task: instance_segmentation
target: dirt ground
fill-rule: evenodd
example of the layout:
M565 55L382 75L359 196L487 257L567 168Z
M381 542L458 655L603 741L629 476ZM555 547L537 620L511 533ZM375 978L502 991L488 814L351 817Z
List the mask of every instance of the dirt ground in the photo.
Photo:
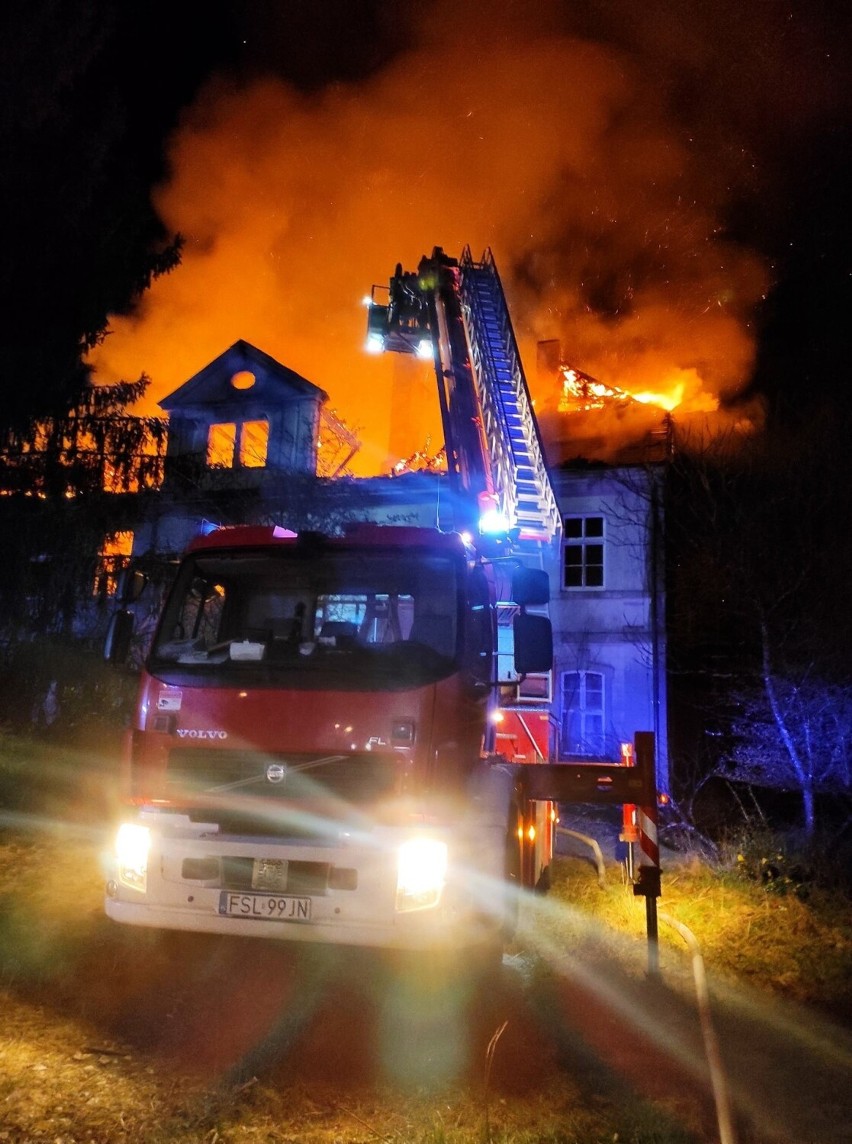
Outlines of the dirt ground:
M645 948L617 948L599 933L565 932L549 911L547 898L532 901L513 952L487 977L425 959L391 958L360 951L131 930L111 924L101 913L97 836L6 836L0 848L2 1026L0 1030L0 1141L51 1141L284 1140L481 1140L484 1122L499 1123L507 1141L615 1139L591 1134L602 1122L621 1126L620 1140L691 1143L718 1139L718 1110L707 1067L707 1034L696 1005L688 961L666 957L660 978L648 978ZM851 1144L852 1035L815 1012L713 983L712 1032L720 1047L737 1144Z

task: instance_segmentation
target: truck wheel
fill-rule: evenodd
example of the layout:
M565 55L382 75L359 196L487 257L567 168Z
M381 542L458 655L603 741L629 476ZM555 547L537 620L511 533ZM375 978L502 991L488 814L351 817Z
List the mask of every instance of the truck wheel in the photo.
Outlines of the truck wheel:
M549 864L542 869L539 877L535 885L534 890L535 894L546 894L550 891L552 883L551 876L551 867Z

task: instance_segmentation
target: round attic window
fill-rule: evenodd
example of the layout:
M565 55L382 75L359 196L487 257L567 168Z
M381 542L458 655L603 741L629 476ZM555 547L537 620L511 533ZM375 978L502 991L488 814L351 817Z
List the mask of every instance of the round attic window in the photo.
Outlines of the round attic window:
M233 375L230 381L232 387L238 390L247 390L253 387L256 381L256 377L251 371L244 370L238 372Z

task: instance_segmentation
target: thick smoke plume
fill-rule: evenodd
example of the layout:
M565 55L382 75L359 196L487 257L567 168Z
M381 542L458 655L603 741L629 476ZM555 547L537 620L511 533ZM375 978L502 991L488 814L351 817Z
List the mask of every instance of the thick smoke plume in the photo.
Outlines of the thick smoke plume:
M752 314L771 284L769 268L756 252L730 237L729 214L733 202L757 193L753 161L743 140L758 127L759 107L738 114L739 137L714 119L725 111L715 57L681 17L682 37L663 21L605 32L545 4L495 7L484 29L485 5L435 6L407 50L358 85L337 84L307 95L270 76L239 84L220 77L211 82L171 141L171 177L156 195L166 225L187 237L182 267L153 286L136 316L118 321L94 360L99 381L150 374L152 405L241 337L327 390L334 408L363 438L359 469L371 473L387 468L392 390L406 373L362 352L366 318L360 302L374 282L386 283L397 261L410 269L437 244L451 254L494 249L534 394L543 410L556 403L551 381L535 377L536 343L557 338L569 363L623 391L673 395L682 411L711 411L736 397L749 380L755 349ZM409 380L420 411L409 451L440 435L436 402L423 378ZM724 32L748 42L748 28Z

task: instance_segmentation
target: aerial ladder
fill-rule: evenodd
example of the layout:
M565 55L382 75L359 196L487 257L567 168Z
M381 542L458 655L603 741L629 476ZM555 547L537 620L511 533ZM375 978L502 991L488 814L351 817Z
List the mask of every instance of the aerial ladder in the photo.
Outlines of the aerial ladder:
M561 517L546 465L545 454L500 278L490 249L476 262L467 246L457 261L435 246L431 256L423 256L416 272L406 272L399 263L387 287L373 286L369 307L367 348L374 352L394 350L434 361L456 531L468 531L487 555L489 533L506 538L505 561L495 561L498 587L498 679L502 700L495 746L513 762L533 762L541 765L519 768L527 801L593 802L637 807L641 823L639 876L633 891L647 899L649 939L656 943L655 899L659 894L659 859L656 840L656 788L653 734L638 731L631 756L636 765L613 763L557 763L549 676L513 677L511 648L511 616L516 607L499 596L499 570L515 560L545 568L560 539Z
M388 287L373 286L368 319L368 348L414 354L434 361L450 484L456 503L456 528L480 531L480 520L491 511L495 530L498 523L525 550L554 542L561 530L559 510L547 470L544 452L500 278L490 249L476 262L467 247L458 261L450 258L437 246L430 257L422 257L417 272L405 272L399 263Z

